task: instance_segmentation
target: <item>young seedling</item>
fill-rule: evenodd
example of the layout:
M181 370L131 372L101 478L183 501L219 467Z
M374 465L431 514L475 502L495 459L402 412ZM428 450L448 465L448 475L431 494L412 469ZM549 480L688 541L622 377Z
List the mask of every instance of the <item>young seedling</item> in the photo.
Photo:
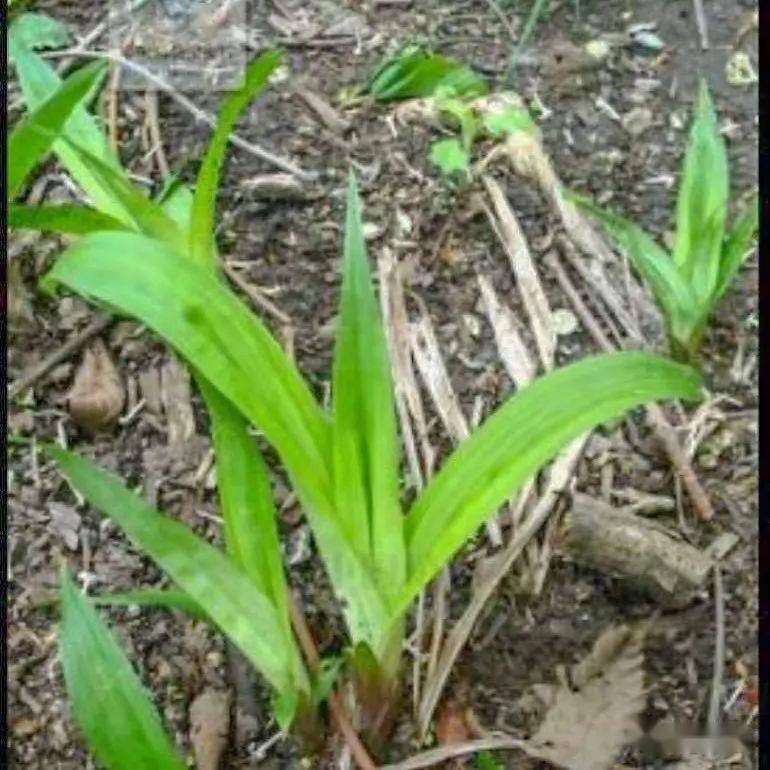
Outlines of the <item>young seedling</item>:
M672 355L681 360L693 360L699 350L707 322L716 304L724 294L749 253L758 228L758 201L755 197L730 230L726 226L729 192L727 155L707 86L703 80L698 93L693 121L681 176L676 212L676 232L673 252L669 253L637 225L616 213L604 210L585 198L572 194L574 202L602 223L606 231L647 282L663 314Z
M240 648L274 691L274 714L283 728L316 725L317 709L330 684L329 669L314 673L303 661L293 635L268 471L247 431L248 424L258 428L277 453L301 503L342 610L347 629L345 673L351 677L357 692L360 723L373 746L386 735L399 699L399 676L407 613L418 594L517 488L574 437L647 401L664 398L698 398L700 383L694 371L657 356L635 352L596 356L557 370L534 382L500 407L448 460L416 500L404 511L399 494L399 449L387 348L366 259L359 198L353 177L348 184L340 319L332 366L332 409L324 410L299 371L261 321L219 280L213 231L215 198L226 140L240 112L266 82L279 57L271 51L249 67L244 88L225 99L216 131L201 167L193 196L182 186L160 205L126 182L122 174L71 138L62 144L71 160L127 211L125 229L96 229L66 248L44 280L49 291L58 285L143 324L170 344L189 364L210 413L226 552L213 547L182 524L154 510L115 478L81 457L55 446L49 451L73 485L98 510L107 515L172 578L178 589L168 594L168 605L187 607L206 618ZM109 767L120 767L126 751L149 758L146 767L175 767L153 742L136 733L122 743L115 719L100 729L117 731L101 741L120 748L99 758ZM75 676L68 679L78 719L92 741L83 700L118 708L110 680ZM65 627L63 656L72 655L68 640L78 637ZM154 590L146 601L156 605L164 599ZM122 709L147 708L124 699ZM129 597L142 604L140 592Z
M429 122L442 124L459 134L432 142L429 155L431 161L447 178L458 174L466 179L470 179L471 157L475 142L482 138L503 139L517 131L537 132L537 128L528 111L519 97L511 92L488 94L487 83L464 65L419 51L397 56L380 66L370 80L369 92L377 101L396 101L411 100L406 111L413 110ZM429 77L422 72L423 65L436 59L444 65Z

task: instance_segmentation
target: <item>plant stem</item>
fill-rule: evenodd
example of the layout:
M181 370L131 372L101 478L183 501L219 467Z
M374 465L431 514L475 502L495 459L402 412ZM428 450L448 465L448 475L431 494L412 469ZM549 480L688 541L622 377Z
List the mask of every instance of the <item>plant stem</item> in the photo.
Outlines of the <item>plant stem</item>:
M341 735L350 749L353 757L361 770L377 770L376 766L347 717L342 702L335 688L328 694L329 709L333 720ZM311 634L304 615L291 591L287 591L287 599L292 625L303 653L311 670L315 672L318 668L320 663L320 657L316 646Z

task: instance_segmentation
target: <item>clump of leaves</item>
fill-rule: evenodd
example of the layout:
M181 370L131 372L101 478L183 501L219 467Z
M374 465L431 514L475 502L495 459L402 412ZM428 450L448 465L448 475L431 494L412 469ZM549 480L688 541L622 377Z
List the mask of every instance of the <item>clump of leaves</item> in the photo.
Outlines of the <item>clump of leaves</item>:
M475 96L486 93L489 89L486 81L469 67L455 60L410 44L382 62L370 77L367 90L375 100L383 102L428 96L440 89L450 89L454 94L462 96Z
M647 282L664 316L671 352L676 358L692 360L698 352L707 322L716 304L724 294L749 253L758 229L758 201L755 197L731 228L727 228L727 211L730 191L726 150L706 83L702 81L698 92L688 146L684 159L676 210L676 232L673 252L669 253L637 225L617 214L603 209L581 196L571 195L574 202L600 221L609 235L627 256Z
M488 84L466 65L414 47L409 47L382 63L370 78L368 88L370 94L376 101L398 101L421 98L420 109L460 134L433 141L429 153L430 161L446 176L460 175L466 178L470 175L471 154L474 143L482 137L500 138L515 131L537 131L536 125L520 98L512 92L489 94Z
M348 633L344 673L354 679L361 721L374 741L383 732L383 715L396 705L407 612L417 595L516 489L573 438L637 405L658 398L698 398L699 378L692 370L656 356L634 352L595 356L546 375L503 404L450 458L409 508L403 510L399 492L399 449L388 355L367 262L357 186L352 176L348 184L340 319L333 361L331 410L324 409L295 365L262 322L220 279L214 238L215 200L227 138L240 112L264 86L280 57L271 51L249 67L243 88L227 97L193 192L180 185L159 200L148 199L113 163L99 156L102 140L66 132L54 148L77 182L93 184L92 202L103 215L119 211L114 227L96 226L64 251L44 280L48 291L62 286L116 313L136 319L171 345L189 365L210 414L226 550L215 548L181 523L158 512L114 477L72 452L52 446L50 452L75 489L116 524L171 577L177 587L168 593L135 591L114 600L185 608L206 619L240 648L274 691L274 715L283 728L318 725L317 709L338 669L330 663L317 672L305 662L294 638L269 473L247 429L254 425L275 449L298 496L344 614ZM107 767L122 768L130 755L135 767L176 768L154 728L122 731L120 715L131 725L156 724L145 699L125 674L117 681L78 674L84 637L126 673L91 614L69 611L63 625L62 655L75 715ZM94 727L96 706L117 716ZM63 606L74 606L72 587L64 580Z

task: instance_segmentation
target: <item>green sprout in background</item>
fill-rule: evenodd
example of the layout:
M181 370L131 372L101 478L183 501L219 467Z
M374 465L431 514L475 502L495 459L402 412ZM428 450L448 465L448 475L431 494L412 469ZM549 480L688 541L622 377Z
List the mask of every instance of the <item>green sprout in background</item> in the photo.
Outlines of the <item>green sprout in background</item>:
M648 284L663 314L672 355L681 360L693 360L698 352L709 317L749 254L758 229L758 202L756 195L730 229L726 226L730 193L727 154L707 85L704 80L700 85L680 181L676 212L676 228L673 252L669 253L637 225L615 213L602 209L586 198L573 194L571 199L600 222L621 251L628 257Z

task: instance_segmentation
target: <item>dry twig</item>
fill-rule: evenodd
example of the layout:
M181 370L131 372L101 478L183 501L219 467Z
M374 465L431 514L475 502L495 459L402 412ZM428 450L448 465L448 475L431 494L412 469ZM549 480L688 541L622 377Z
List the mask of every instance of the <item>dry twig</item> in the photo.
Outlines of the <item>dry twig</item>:
M714 592L715 614L715 644L712 683L707 722L709 736L716 738L721 734L721 704L723 685L723 678L725 662L725 630L724 607L724 595L720 565L714 564Z
M693 0L693 6L700 40L701 48L704 50L708 50L710 46L706 18L702 0Z
M377 770L376 766L347 717L341 698L334 687L329 693L327 701L333 720L361 770ZM291 591L287 591L287 599L292 625L301 648L311 670L317 670L320 663L320 657L303 613Z
M8 392L9 399L13 399L17 397L54 367L71 356L92 338L108 328L114 319L107 315L100 315L80 332L54 351L48 356L33 366L10 385Z
M216 118L206 112L160 77L141 65L113 52L74 48L46 53L46 58L54 58L80 56L107 60L121 65L145 78L167 94L182 107L193 115L196 119L215 129L217 122ZM318 174L305 171L290 161L256 144L244 139L233 131L227 138L234 145L304 181L313 181Z
M231 281L248 296L251 301L258 307L264 310L285 325L291 324L291 318L282 311L270 300L265 295L258 287L245 281L233 266L227 262L222 263L224 272Z

